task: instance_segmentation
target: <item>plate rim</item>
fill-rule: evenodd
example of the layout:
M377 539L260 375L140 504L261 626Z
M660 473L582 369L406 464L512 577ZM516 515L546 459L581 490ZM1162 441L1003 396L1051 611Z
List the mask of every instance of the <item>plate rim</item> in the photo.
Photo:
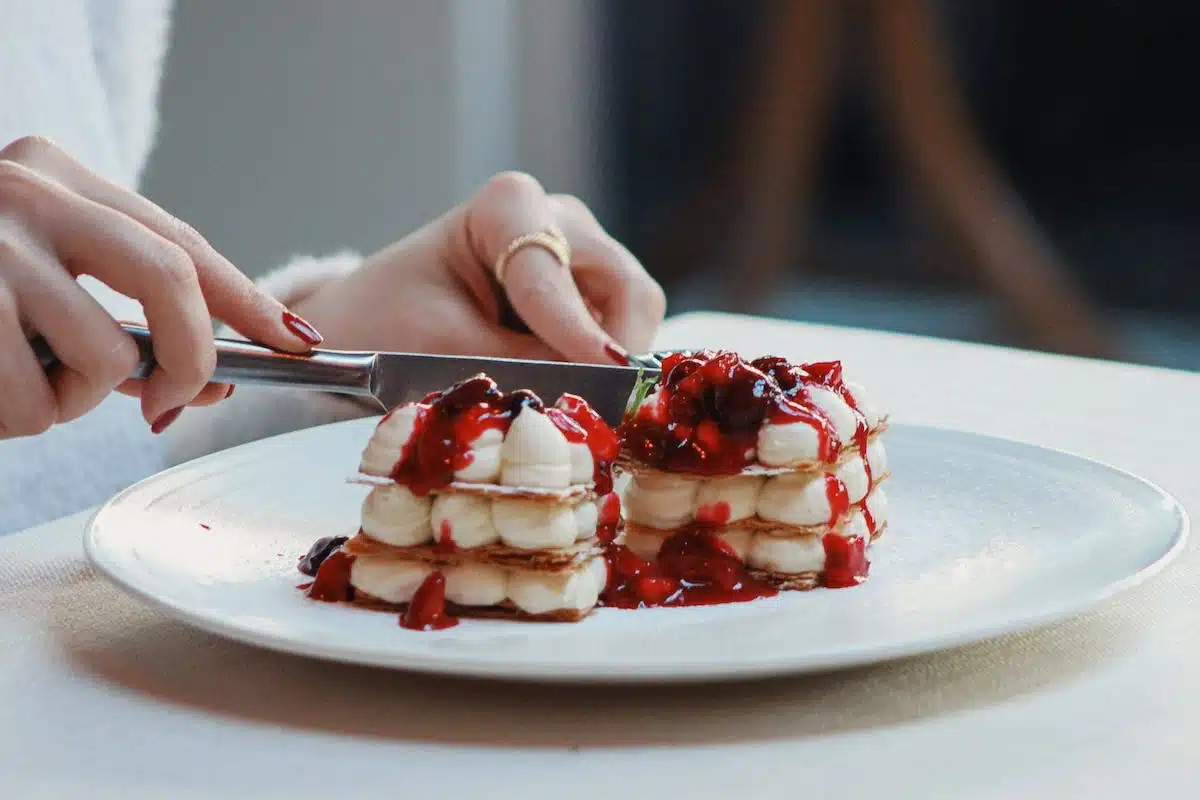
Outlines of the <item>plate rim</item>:
M1149 489L1175 517L1175 528L1170 545L1148 564L1122 578L1076 596L1049 609L1010 616L949 633L920 636L885 644L871 643L842 646L837 651L813 656L785 656L744 662L700 661L662 665L613 662L621 668L614 672L601 672L594 665L576 662L539 661L536 665L412 652L401 655L405 664L354 648L329 649L318 643L263 631L252 631L228 621L201 613L163 593L148 588L126 578L115 559L111 563L97 540L106 515L121 513L115 509L128 496L173 475L209 461L221 461L239 452L261 448L264 444L322 428L358 425L370 417L331 423L269 437L201 456L150 475L121 490L89 515L83 534L83 548L88 563L122 592L193 627L236 642L295 656L428 675L534 683L613 685L648 683L694 683L740 681L835 671L935 653L1041 628L1077 615L1156 576L1173 563L1186 546L1191 534L1191 519L1181 502L1155 482L1108 462L1062 449L1012 438L947 426L896 423L894 427L919 434L923 430L1013 444L1079 460L1121 476Z

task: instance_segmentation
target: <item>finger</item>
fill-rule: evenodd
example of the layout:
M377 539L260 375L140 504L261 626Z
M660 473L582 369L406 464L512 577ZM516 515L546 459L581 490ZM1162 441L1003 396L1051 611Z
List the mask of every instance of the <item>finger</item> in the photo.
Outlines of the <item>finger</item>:
M153 348L157 365L142 394L142 412L152 427L169 412L190 402L208 381L215 366L216 357L210 317L192 261L183 249L119 212L75 194L48 180L41 188L49 200L41 207L54 209L42 216L59 259L75 274L90 274L123 295L141 300L153 338Z
M208 383L188 405L190 407L209 406L220 402L231 396L234 391L234 385L221 383ZM145 380L129 379L116 387L115 391L133 397L141 397L145 384Z
M22 330L16 296L6 283L0 281L0 436L7 438L35 435L44 432L55 422L57 411L54 393ZM8 259L1 253L0 259Z
M665 316L666 304L665 294L632 253L607 233L584 203L571 195L553 195L550 199L559 226L571 242L573 251L572 270L576 283L589 306L599 314L602 327L615 339L631 352L645 352L651 349L654 338Z
M569 271L542 247L530 246L517 251L509 260L504 277L504 289L514 309L533 333L552 349L573 360L600 363L614 360L622 352L591 315ZM544 191L534 179L519 173L506 173L491 180L476 196L467 215L468 234L480 259L490 266L505 252L512 241L519 236L551 229L556 221Z
M48 343L62 365L50 381L56 397L58 423L75 419L98 405L114 388L131 374L138 361L137 347L93 297L78 284L52 254L39 247L17 247L13 249L14 260L9 269L10 280L21 300L22 316L30 329L39 333Z
M0 157L28 165L68 187L80 196L124 214L185 251L191 260L210 313L251 340L290 352L305 352L321 342L322 338L312 325L288 311L283 304L261 290L194 229L146 198L96 175L51 142L39 137L24 137L0 152Z

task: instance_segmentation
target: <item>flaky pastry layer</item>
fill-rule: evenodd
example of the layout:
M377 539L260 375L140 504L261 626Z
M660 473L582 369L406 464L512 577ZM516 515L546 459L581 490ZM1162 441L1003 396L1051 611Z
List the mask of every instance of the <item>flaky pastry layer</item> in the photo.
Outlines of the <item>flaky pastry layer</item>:
M359 533L346 542L343 548L346 554L386 558L401 561L414 561L441 567L475 564L511 567L546 573L568 572L602 551L596 539L579 542L567 548L536 550L523 550L500 544L484 545L467 549L448 550L435 544L426 544L408 547L401 547L379 542Z

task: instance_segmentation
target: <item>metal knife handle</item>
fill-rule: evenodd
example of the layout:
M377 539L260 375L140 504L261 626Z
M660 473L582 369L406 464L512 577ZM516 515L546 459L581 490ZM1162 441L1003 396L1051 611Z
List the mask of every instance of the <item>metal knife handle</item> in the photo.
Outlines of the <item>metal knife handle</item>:
M371 374L376 354L368 352L349 352L326 350L314 350L304 355L289 354L247 341L216 338L217 364L212 378L214 382L279 386L366 396L371 396ZM139 348L139 361L131 377L141 379L148 377L156 365L149 329L144 326L122 322L121 327L133 338ZM61 362L45 340L39 336L29 342L44 370L49 373L60 366Z

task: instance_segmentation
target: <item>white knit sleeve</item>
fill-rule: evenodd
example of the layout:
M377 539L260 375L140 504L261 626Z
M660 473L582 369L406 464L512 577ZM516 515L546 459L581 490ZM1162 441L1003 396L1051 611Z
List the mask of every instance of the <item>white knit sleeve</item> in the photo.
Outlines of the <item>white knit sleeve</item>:
M187 409L167 432L170 462L174 464L212 452L262 438L326 423L371 415L379 411L353 398L323 393L240 385L232 397L213 406ZM288 305L293 305L307 297L322 284L356 269L363 259L356 253L343 252L321 258L301 257L260 280L258 285ZM237 335L224 328L218 335L229 337Z
M137 186L153 145L158 124L157 99L170 30L171 0L86 0L86 10L96 74L102 86L118 160L122 169L121 175L130 186Z

